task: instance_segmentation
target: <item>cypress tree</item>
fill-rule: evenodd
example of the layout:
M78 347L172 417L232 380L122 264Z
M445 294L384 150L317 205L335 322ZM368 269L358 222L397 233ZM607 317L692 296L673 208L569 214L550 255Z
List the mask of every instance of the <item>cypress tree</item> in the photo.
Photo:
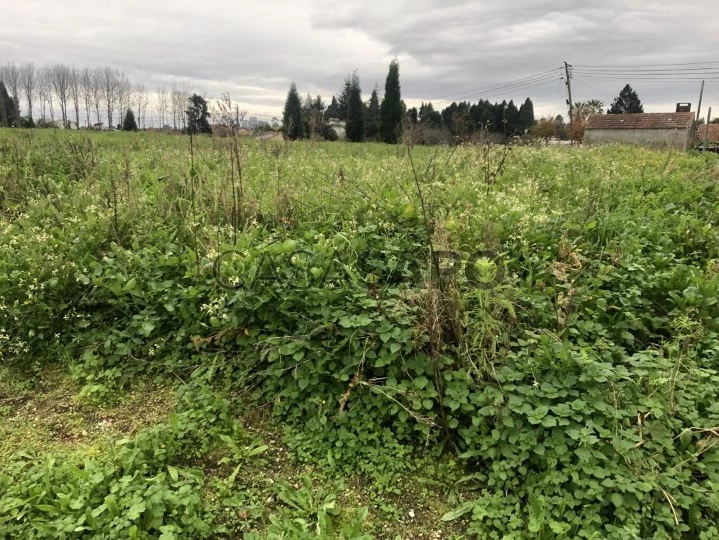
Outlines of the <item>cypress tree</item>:
M283 131L288 139L293 140L303 137L302 107L299 95L297 91L296 84L292 82L287 96L283 113Z
M361 94L360 79L355 71L349 79L349 88L347 102L347 118L345 128L346 135L348 140L354 142L362 142L364 135L364 105L362 101Z
M522 105L519 110L519 123L521 131L525 131L528 129L535 123L533 104L529 96Z
M614 101L608 113L609 114L643 113L643 106L637 94L628 83L622 90L619 95Z
M367 107L365 121L365 138L369 140L376 140L379 134L380 108L376 87L372 93Z
M123 122L122 127L122 131L137 131L138 127L136 121L133 111L131 109L127 109Z
M393 144L397 143L401 134L402 122L401 90L399 76L399 64L397 60L393 60L390 64L385 86L385 95L380 110L380 137L383 142Z

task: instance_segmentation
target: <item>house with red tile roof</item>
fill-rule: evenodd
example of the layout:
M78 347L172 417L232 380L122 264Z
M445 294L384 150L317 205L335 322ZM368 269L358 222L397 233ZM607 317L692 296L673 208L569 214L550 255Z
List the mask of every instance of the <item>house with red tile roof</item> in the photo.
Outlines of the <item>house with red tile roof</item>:
M719 124L705 124L698 126L696 138L696 146L703 147L705 141L706 139L707 147L714 149L719 148ZM707 134L707 129L708 131L708 137Z

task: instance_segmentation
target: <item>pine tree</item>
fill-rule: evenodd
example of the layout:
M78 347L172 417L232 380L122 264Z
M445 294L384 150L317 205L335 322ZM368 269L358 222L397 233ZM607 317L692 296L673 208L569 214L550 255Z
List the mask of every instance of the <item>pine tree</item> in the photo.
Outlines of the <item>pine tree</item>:
M379 134L380 116L380 107L376 88L374 88L366 110L365 121L365 138L368 140L376 140Z
M622 90L619 95L614 101L607 114L609 114L643 113L643 106L637 94L628 83Z
M314 99L308 94L306 99L303 103L303 119L305 127L305 133L310 138L315 135L321 136L324 130L324 122L323 115L325 110L325 106L321 96L317 95Z
M301 98L302 124L302 133L310 139L312 135L311 120L312 114L313 100L312 96L308 93L304 98Z
M295 83L292 82L287 96L283 113L283 130L287 139L294 140L304 137L302 115L302 108L299 95Z
M495 123L495 118L493 110L493 106L487 103L485 107L482 111L480 117L480 124L483 130L490 131L494 131L497 129L497 125Z
M327 108L324 114L324 118L328 120L332 118L339 119L340 110L339 109L339 104L336 97L333 94L332 98L331 103Z
M450 130L450 132L454 133L453 121L458 111L458 105L456 102L452 102L452 104L441 111L441 115L445 126Z
M349 101L352 90L352 81L353 75L348 75L345 79L343 86L337 101L338 109L338 113L337 118L342 121L347 121L348 117L348 113Z
M527 130L535 123L533 103L528 96L525 101L522 105L519 110L519 122L520 130L523 132Z
M401 92L399 76L399 64L397 60L393 60L390 64L385 86L385 95L380 110L380 137L383 142L391 144L396 144L400 138L402 126L402 119Z
M138 127L136 121L134 113L131 109L127 109L122 125L122 131L137 131Z
M408 122L412 125L416 125L418 122L418 111L416 107L413 107L408 110L406 115Z
M362 101L361 94L360 79L355 71L349 79L349 88L347 100L347 118L345 128L346 135L348 140L354 142L362 142L364 135L364 105Z
M431 102L425 103L423 102L420 107L419 112L419 123L422 125L433 128L441 128L443 121L441 113L435 110Z
M207 102L201 95L194 94L188 99L189 105L186 111L188 133L189 132L193 134L203 133L210 134L212 131L208 120L211 116L209 112Z

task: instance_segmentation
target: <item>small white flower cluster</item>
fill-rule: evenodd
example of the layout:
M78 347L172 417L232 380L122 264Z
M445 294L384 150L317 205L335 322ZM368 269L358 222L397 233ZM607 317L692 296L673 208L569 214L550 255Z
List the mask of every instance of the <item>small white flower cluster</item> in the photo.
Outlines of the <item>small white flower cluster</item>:
M229 314L224 311L226 303L227 298L227 294L223 294L218 297L214 299L210 300L210 302L201 305L200 309L203 313L207 313L208 315L218 317L224 320L229 319Z

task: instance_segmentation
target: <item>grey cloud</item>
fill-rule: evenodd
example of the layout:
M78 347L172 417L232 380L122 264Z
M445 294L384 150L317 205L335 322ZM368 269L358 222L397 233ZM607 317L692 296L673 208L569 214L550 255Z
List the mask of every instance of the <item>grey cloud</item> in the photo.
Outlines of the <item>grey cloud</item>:
M265 1L260 4L247 1L213 0L199 4L188 0L128 0L121 2L23 0L6 6L0 48L0 61L65 62L81 66L112 65L153 87L180 79L215 97L228 90L252 110L270 115L280 113L286 88L293 79L301 93L322 94L326 101L338 90L345 75L358 68L366 95L377 82L381 90L389 61L396 56L400 60L403 94L409 103L449 95L456 97L476 93L471 91L558 67L565 59L573 64L642 64L714 60L716 7L714 0L689 0L680 4L663 1L607 0L599 4L587 0L503 1L378 0L338 2L333 0ZM661 83L637 79L631 82L649 110L664 110L678 101L696 102L699 82ZM485 95L491 100L533 98L540 114L564 112L565 87L558 77L539 86ZM625 82L592 79L575 74L574 99L600 98L608 104Z

